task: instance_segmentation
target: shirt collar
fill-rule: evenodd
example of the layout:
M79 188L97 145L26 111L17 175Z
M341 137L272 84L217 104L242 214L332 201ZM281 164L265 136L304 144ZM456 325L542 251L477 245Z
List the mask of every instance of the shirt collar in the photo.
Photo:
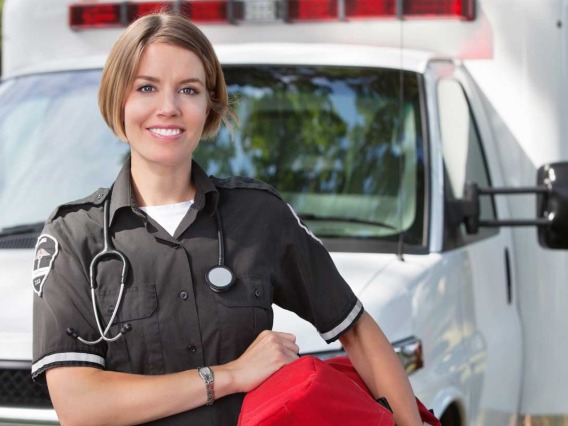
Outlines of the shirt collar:
M110 212L110 219L109 223L112 225L116 212L121 209L126 207L135 208L137 204L133 194L130 169L131 169L131 160L128 156L111 189ZM192 175L196 188L196 192L194 202L194 207L199 211L203 210L212 217L217 207L219 193L216 188L203 169L194 161L192 161Z

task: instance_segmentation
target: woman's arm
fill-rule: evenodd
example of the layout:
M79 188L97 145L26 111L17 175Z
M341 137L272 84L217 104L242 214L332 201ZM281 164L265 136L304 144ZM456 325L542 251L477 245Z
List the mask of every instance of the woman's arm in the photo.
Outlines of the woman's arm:
M105 425L122 425L142 423L187 411L205 404L207 399L205 386L196 369L172 374L154 376L136 375L95 369L88 367L59 367L48 370L46 376L52 401L62 425L88 424ZM215 377L214 390L216 399L236 392L246 392L257 386L281 367L298 358L298 347L295 343L295 335L286 333L263 331L240 358L228 364L212 367Z
M375 398L385 396L393 410L396 424L400 426L422 425L412 389L403 368L391 345L377 324L367 313L363 312L362 316L352 328L340 337L341 342L355 368L367 385Z

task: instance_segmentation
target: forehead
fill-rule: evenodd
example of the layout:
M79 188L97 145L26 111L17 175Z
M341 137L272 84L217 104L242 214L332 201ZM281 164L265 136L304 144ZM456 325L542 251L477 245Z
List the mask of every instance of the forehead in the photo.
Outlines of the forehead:
M142 75L149 75L154 76L156 75L188 78L191 77L205 77L205 69L202 61L193 51L176 45L158 42L147 44L143 51L138 65L137 76Z

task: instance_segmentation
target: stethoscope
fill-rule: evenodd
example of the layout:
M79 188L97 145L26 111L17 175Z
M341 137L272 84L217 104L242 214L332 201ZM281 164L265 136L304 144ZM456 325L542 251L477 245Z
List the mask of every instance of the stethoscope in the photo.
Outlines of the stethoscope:
M106 336L114 322L122 300L127 277L130 266L128 259L123 253L115 248L109 236L109 199L104 201L103 212L103 233L104 241L103 250L94 256L90 264L90 287L92 306L100 336L97 340L91 341L81 338L73 328L69 328L65 331L68 335L75 338L81 342L88 345L94 345L102 341L110 342L114 342L127 333L132 329L132 325L128 323L122 326L119 332L116 336L112 337ZM96 290L97 286L96 279L96 274L99 263L103 260L112 258L119 260L122 264L121 280L118 297L108 324L104 330L101 323L97 307ZM211 290L217 293L227 292L235 284L235 276L231 269L224 265L224 235L221 217L217 208L215 210L215 218L217 230L218 250L218 264L210 268L205 275L205 279Z

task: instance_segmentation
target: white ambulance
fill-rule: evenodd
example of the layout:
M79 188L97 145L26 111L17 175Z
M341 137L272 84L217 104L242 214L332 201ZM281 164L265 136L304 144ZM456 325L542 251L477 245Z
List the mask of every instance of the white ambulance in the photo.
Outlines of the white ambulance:
M32 286L30 277L34 244L45 220L54 207L112 183L129 149L109 132L99 115L96 98L101 70L108 50L125 26L137 17L166 5L194 20L214 42L241 122L233 137L223 128L215 142L202 143L195 158L211 175L240 175L258 178L274 185L331 252L336 265L396 348L418 396L449 426L533 424L565 424L568 419L568 371L562 364L568 349L568 324L563 313L568 297L566 253L539 247L536 226L542 245L565 248L565 203L556 196L567 179L566 165L558 163L537 172L538 166L568 158L567 127L562 117L568 105L567 48L568 1L412 0L200 0L167 2L102 0L6 0L3 14L2 77L0 97L0 424L58 424L45 390L31 383ZM295 333L302 352L326 358L341 353L340 344L326 345L312 326L275 306L274 328ZM503 197L490 189L525 186L516 192L540 194L537 202L528 196ZM522 229L499 226L503 224L529 226Z

